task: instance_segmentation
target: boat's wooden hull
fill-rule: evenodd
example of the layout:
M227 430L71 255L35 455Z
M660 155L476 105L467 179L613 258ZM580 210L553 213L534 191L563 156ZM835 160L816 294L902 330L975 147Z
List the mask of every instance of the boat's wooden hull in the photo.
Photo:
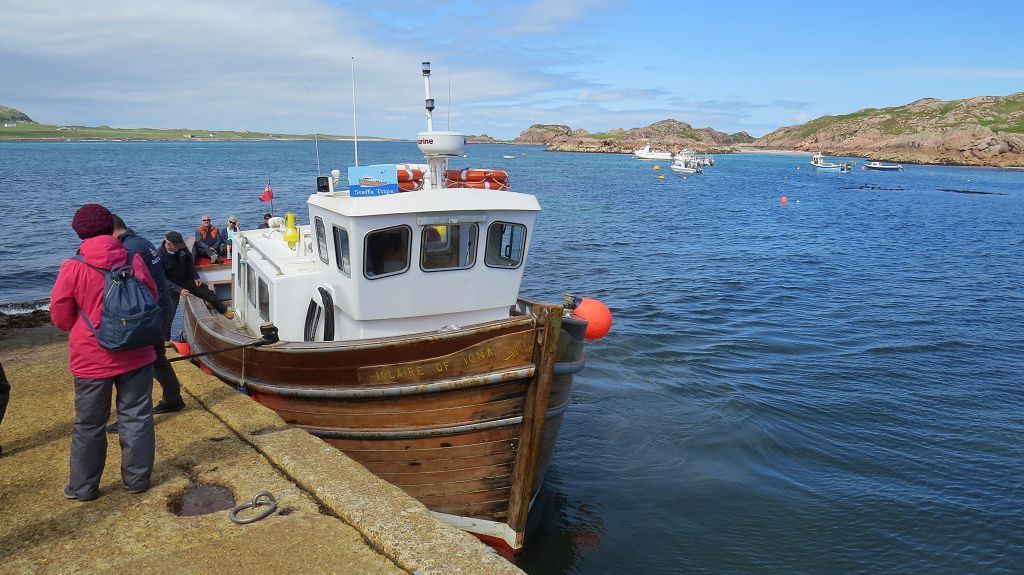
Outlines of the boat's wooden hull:
M508 319L456 330L352 342L285 342L209 355L200 359L213 373L250 393L253 398L276 411L287 422L324 439L384 479L400 487L445 519L486 537L505 541L513 553L522 546L529 504L542 482L569 397L573 374L583 367L582 343L586 322L578 317L563 318L563 307L523 301ZM211 315L200 300L188 296L184 301L184 331L194 354L257 341L219 316Z

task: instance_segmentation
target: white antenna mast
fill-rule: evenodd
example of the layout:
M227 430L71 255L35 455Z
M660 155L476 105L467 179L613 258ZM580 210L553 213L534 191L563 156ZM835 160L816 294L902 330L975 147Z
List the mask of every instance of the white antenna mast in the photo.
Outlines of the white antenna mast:
M358 140L356 122L356 95L355 84L354 61L354 57L352 57L351 62L352 88L353 121L353 133L355 166L359 167L358 144Z
M451 124L450 126L452 103L451 95L452 87L452 75L453 74L449 73L448 92L448 104L447 117L448 123L447 128L450 132L451 128Z
M422 74L424 79L425 91L425 103L427 118L427 131L429 132L433 131L432 124L432 113L435 107L434 105L434 101L430 96L430 86L429 82L430 72L430 62L422 62Z

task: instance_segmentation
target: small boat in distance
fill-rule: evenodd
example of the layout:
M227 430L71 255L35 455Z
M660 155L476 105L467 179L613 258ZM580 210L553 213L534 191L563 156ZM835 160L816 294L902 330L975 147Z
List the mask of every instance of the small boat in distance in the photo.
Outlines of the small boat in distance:
M673 159L673 154L668 151L658 150L651 147L649 143L643 147L635 150L634 149L633 155L635 158L645 160L669 160Z
M688 156L682 153L681 153L675 157L672 165L670 166L673 171L681 173L693 174L696 173L702 173L703 169L700 165L699 160L694 156Z
M516 157L513 155L503 155L502 157L505 159L513 159Z
M864 163L864 168L869 170L884 171L899 171L903 169L902 165L898 164L888 164L876 161Z
M849 173L854 165L854 163L850 162L839 164L827 162L824 155L819 152L812 156L811 165L816 171L831 172Z

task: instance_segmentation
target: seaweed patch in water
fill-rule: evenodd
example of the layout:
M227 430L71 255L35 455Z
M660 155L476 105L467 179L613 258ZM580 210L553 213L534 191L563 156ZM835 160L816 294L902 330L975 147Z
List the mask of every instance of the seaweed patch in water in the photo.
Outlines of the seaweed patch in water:
M979 191L964 189L955 189L939 188L938 191L950 192L955 193L977 195L1007 195L1003 193Z
M883 187L877 184L869 183L864 184L859 184L855 186L850 186L844 187L841 189L852 190L863 190L886 191L906 191L906 189L898 187L890 188Z

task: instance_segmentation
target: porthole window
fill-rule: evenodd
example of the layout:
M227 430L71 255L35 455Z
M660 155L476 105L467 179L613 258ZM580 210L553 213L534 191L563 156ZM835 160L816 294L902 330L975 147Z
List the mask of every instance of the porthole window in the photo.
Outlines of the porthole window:
M477 248L478 226L474 223L452 225L427 225L423 227L421 243L421 251L420 266L425 271L434 271L471 268L474 264Z
M265 280L261 276L258 279L258 307L261 318L265 321L270 321L270 304L269 287Z
M349 245L349 236L346 229L336 226L332 226L333 230L336 264L340 271L351 278L350 248Z
M377 230L366 235L364 253L364 274L369 279L375 279L400 274L409 269L411 228L407 226L396 226L394 227Z
M490 267L513 269L519 267L523 261L525 251L526 235L526 226L519 224L504 222L494 222L488 227L487 242L485 249L485 264Z
M326 236L325 226L323 220L319 217L315 217L315 229L319 258L325 263L329 263L329 254Z

